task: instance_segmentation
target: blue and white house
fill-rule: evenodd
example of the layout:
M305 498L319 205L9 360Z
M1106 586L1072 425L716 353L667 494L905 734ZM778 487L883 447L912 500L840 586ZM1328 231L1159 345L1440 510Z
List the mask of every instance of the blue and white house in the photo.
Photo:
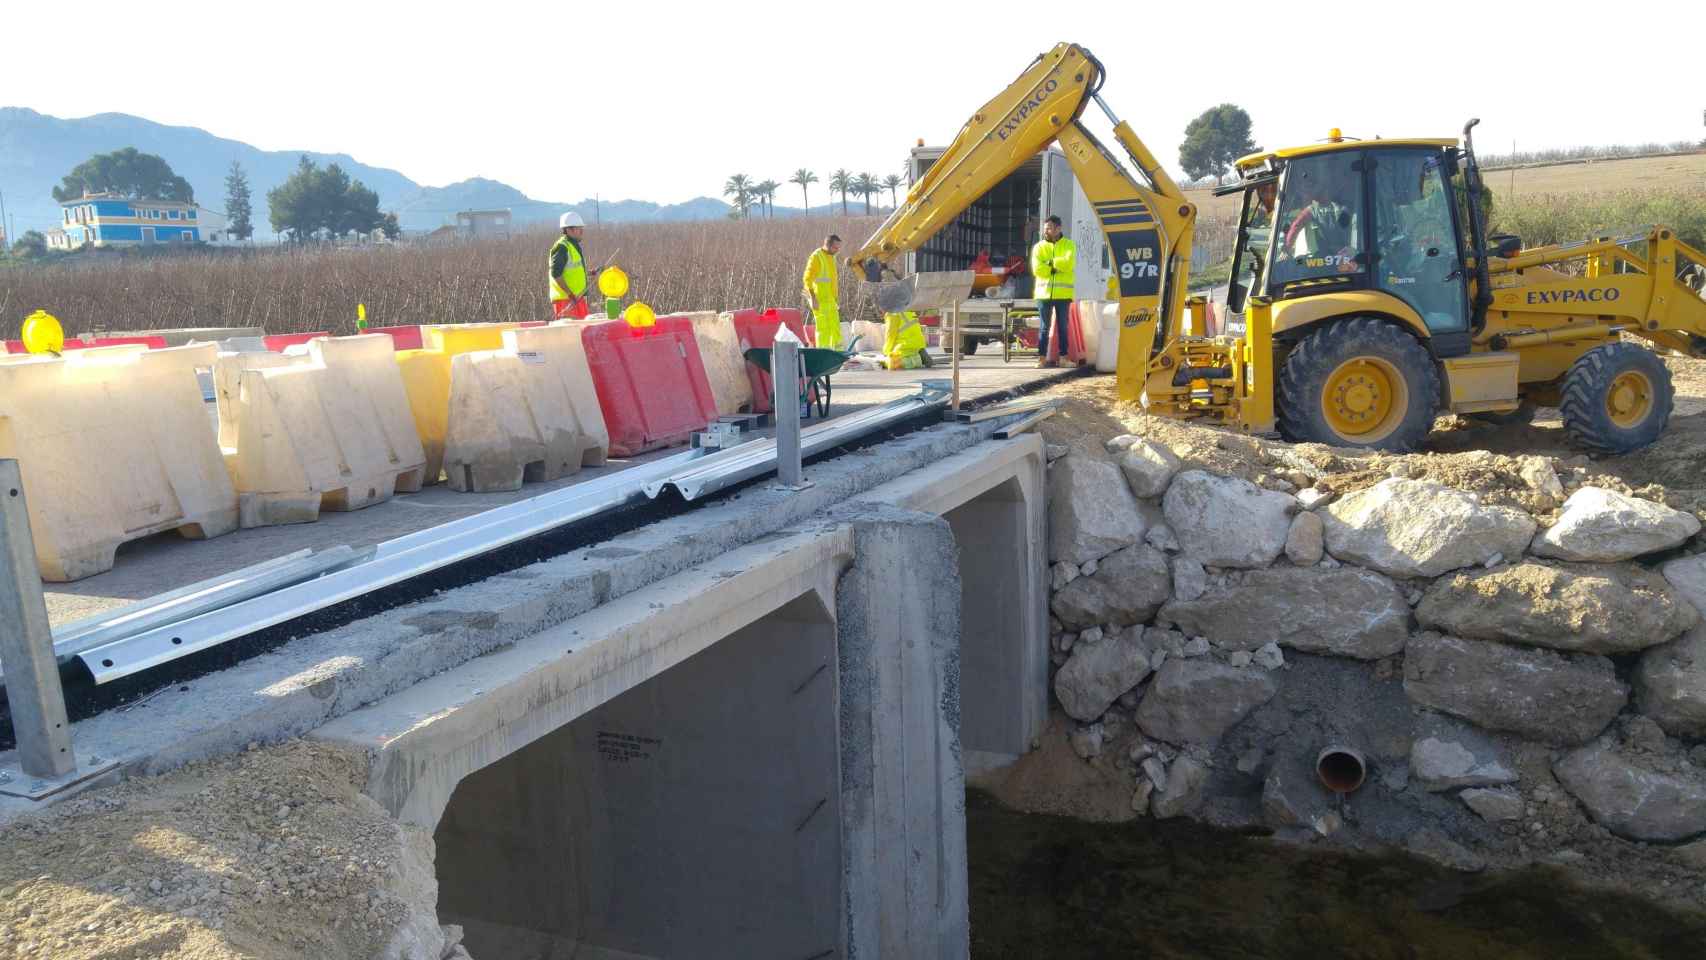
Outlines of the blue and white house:
M109 194L99 194L61 202L63 223L49 237L50 246L74 250L88 243L99 248L156 244L218 243L225 240L225 216L202 208L192 202L130 199Z

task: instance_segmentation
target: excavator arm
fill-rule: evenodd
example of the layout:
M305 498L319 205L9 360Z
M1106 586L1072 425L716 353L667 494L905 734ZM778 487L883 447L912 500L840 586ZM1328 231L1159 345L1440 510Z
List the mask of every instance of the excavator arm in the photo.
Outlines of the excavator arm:
M1150 359L1158 343L1179 335L1196 210L1128 125L1118 119L1098 95L1106 71L1087 49L1063 42L1033 62L1019 78L973 114L938 161L912 187L903 203L848 261L873 282L895 272L889 260L919 247L1030 158L1058 142L1098 218L1118 281L1121 324L1117 377L1120 400L1139 401ZM1079 121L1086 106L1093 101L1108 115L1118 141L1144 181L1141 185Z

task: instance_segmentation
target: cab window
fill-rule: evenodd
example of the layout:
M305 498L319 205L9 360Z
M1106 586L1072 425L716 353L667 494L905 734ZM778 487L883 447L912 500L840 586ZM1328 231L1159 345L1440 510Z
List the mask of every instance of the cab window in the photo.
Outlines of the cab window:
M1467 330L1467 297L1452 216L1452 192L1445 177L1444 156L1437 151L1413 150L1383 150L1372 153L1374 225L1377 250L1376 277L1378 287L1407 302L1422 318L1429 330L1437 334Z
M1285 286L1300 281L1365 274L1368 262L1363 249L1364 218L1360 151L1337 151L1296 158L1287 165L1276 218L1270 290L1281 292Z

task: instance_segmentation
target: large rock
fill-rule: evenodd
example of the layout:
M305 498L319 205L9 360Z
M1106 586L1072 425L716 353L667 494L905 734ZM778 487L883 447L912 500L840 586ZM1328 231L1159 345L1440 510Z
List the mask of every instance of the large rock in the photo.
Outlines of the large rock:
M1632 565L1565 567L1526 562L1482 571L1462 572L1434 581L1415 611L1422 625L1458 636L1542 646L1566 651L1611 654L1637 651L1671 640L1699 621L1699 615L1657 574Z
M1535 555L1578 562L1616 562L1676 547L1701 530L1701 524L1694 516L1654 502L1624 495L1604 488L1586 486L1579 489L1565 501L1563 512L1558 521L1533 539L1531 550Z
M1568 791L1581 801L1595 821L1620 836L1639 841L1678 841L1706 832L1706 781L1699 776L1679 777L1647 769L1614 750L1608 743L1602 742L1572 752L1554 764L1554 772Z
M1121 453L1119 463L1133 494L1140 498L1155 498L1163 495L1175 475L1182 466L1182 461L1166 446L1139 438Z
M1373 660L1393 655L1402 649L1407 638L1410 610L1403 592L1388 577L1360 568L1276 567L1227 578L1194 601L1171 601L1161 608L1161 618L1179 626L1186 634L1205 636L1224 647L1255 651L1271 640L1296 650Z
M1051 465L1049 472L1049 561L1077 564L1100 558L1126 546L1141 542L1146 530L1138 505L1118 468L1111 463L1070 454Z
M1289 531L1285 547L1285 554L1292 563L1299 566L1312 566L1320 561L1324 553L1324 524L1317 514L1304 510L1295 517Z
M1138 724L1147 736L1172 743L1212 745L1228 730L1276 694L1279 684L1267 670L1253 667L1237 668L1206 659L1169 659L1156 675L1138 708L1136 716Z
M1518 776L1495 759L1481 759L1460 743L1429 737L1416 741L1412 746L1409 759L1411 775L1429 792L1438 792L1466 787L1494 786L1517 782Z
M1243 479L1213 475L1198 469L1179 473L1169 486L1163 501L1164 514L1180 544L1183 554L1207 566L1250 568L1268 566L1283 552L1294 514L1299 508L1295 499L1286 494L1264 490Z
M1669 561L1662 566L1662 573L1671 586L1706 618L1706 554L1702 554Z
M1208 769L1200 762L1189 757L1179 757L1169 768L1166 783L1152 798L1151 809L1157 819L1165 819L1193 813L1201 806L1209 773Z
M1604 657L1564 654L1422 632L1410 638L1404 656L1404 687L1411 701L1462 718L1488 729L1511 732L1530 739L1562 745L1582 745L1600 734L1628 701L1628 689L1617 680L1612 663Z
M1706 740L1706 624L1694 628L1675 641L1649 650L1642 656L1633 676L1637 708L1671 735L1697 740Z
M1066 712L1077 720L1088 722L1099 719L1119 697L1136 686L1152 671L1152 647L1143 639L1143 627L1133 627L1115 633L1093 644L1080 643L1074 646L1072 656L1055 674L1053 690Z
M1123 548L1100 561L1093 575L1073 580L1053 595L1050 605L1051 612L1069 630L1080 630L1103 623L1124 626L1148 621L1171 594L1172 577L1165 555L1145 544Z
M1523 816L1525 808L1524 802L1519 794L1510 790L1477 789L1466 789L1459 795L1463 802L1486 821L1493 822L1518 820Z
M1495 557L1519 557L1532 538L1537 524L1526 514L1510 508L1482 504L1475 495L1438 484L1393 477L1346 496L1318 511L1324 521L1326 549L1336 559L1367 566L1393 577L1433 577L1458 568L1482 565Z

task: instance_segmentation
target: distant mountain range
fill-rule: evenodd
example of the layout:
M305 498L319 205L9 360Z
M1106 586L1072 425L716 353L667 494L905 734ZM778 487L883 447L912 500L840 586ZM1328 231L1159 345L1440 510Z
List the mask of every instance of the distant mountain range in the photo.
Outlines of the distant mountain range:
M311 151L266 151L192 127L169 126L126 114L108 113L74 119L61 119L18 107L0 107L0 193L18 234L30 229L46 231L61 223L60 209L50 192L71 169L94 154L130 147L160 156L189 182L200 205L217 210L224 208L224 180L232 159L243 164L253 196L257 237L271 236L266 214L266 193L286 180L304 153L321 166L334 162L379 194L381 210L396 212L405 232L428 231L452 222L457 210L509 208L516 224L552 222L566 209L578 210L588 221L621 222L721 219L727 215L731 206L716 198L700 197L680 204L664 205L639 200L562 202L533 200L509 185L478 177L443 187L423 187L398 171L362 164L347 154L328 154ZM780 216L799 213L778 207Z

